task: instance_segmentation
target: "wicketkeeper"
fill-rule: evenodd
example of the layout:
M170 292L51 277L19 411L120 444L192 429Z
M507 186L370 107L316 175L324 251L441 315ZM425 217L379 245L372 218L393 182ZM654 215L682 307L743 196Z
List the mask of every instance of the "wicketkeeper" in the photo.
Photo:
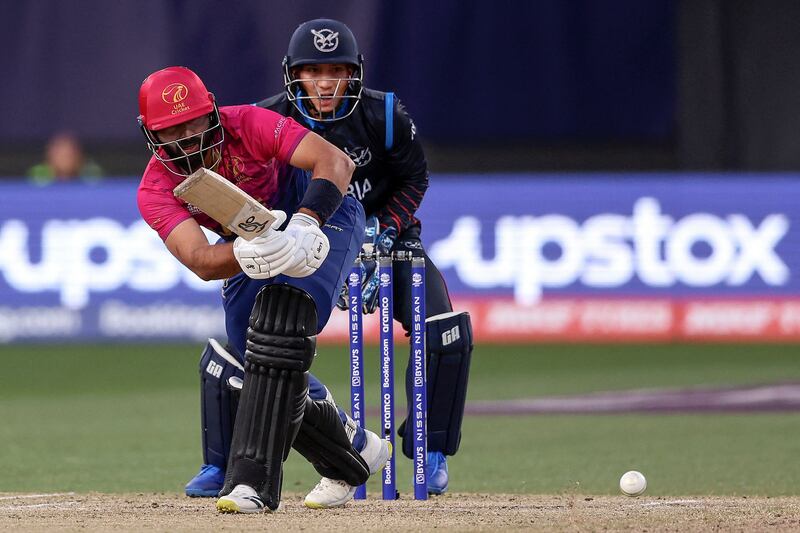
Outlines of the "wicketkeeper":
M420 237L422 225L415 215L428 186L427 164L415 125L393 93L367 89L363 84L363 60L352 32L344 23L329 19L316 19L301 24L292 35L283 63L285 91L256 104L293 118L338 147L357 165L346 191L363 204L367 217L367 237L379 255L402 251L426 257L426 279L428 407L428 493L441 494L447 490L449 479L446 456L455 454L459 447L471 354L473 346L469 313L453 311L445 283L438 269L426 254ZM394 265L394 316L408 333L411 326L410 291L410 261L396 261ZM364 263L363 305L366 313L374 312L377 304L379 283L375 260ZM412 429L410 424L400 425L404 455L412 458ZM406 383L409 412L411 407L411 365L409 361ZM346 295L342 295L338 306L347 310Z
M315 355L315 337L327 322L345 276L361 247L364 230L364 208L345 193L355 164L332 144L288 118L255 106L217 107L213 96L194 72L182 67L169 67L147 76L139 91L139 122L153 156L147 165L138 192L138 204L143 218L160 236L171 254L204 280L225 279L222 292L229 351L210 341L201 359L204 459L201 475L218 483L213 492L221 491L217 506L220 512L254 512L279 508L282 480L282 465L292 447L305 456L330 483L355 488L384 465L389 455L388 442L357 426L335 404L326 387L309 372ZM173 188L200 167L215 170L279 215L277 220L259 236L249 241L233 234L207 215L173 196ZM316 500L312 497L304 502L312 508L344 503ZM210 245L200 226L216 232L221 240ZM237 411L234 392L243 379ZM345 501L353 495L349 490L340 497Z

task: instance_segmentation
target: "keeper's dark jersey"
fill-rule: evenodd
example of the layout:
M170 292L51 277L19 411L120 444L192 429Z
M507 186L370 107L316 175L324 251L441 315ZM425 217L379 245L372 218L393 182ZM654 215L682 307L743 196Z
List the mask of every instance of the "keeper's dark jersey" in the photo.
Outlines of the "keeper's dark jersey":
M377 215L382 229L390 225L396 227L400 233L412 226L420 225L415 215L428 185L427 163L413 123L404 108L395 97L392 102L389 127L387 132L387 93L364 88L360 102L350 117L327 123L312 121L303 116L288 99L284 92L255 104L293 118L345 152L357 165L347 191L362 203L367 216Z

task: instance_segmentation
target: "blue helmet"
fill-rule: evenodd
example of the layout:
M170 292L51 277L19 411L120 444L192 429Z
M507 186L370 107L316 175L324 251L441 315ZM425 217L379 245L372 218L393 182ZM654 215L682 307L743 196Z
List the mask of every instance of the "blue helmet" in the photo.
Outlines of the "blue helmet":
M342 119L350 115L358 105L363 88L363 57L358 51L358 45L352 32L344 23L330 19L316 19L302 23L295 31L290 40L286 56L283 61L285 89L289 99L303 116L311 120L329 122ZM353 71L349 78L336 79L337 83L347 83L347 88L342 98L342 103L328 115L317 112L309 100L319 100L332 99L336 96L324 96L319 93L311 95L303 88L299 80L295 79L294 68L311 64L346 64L353 67Z

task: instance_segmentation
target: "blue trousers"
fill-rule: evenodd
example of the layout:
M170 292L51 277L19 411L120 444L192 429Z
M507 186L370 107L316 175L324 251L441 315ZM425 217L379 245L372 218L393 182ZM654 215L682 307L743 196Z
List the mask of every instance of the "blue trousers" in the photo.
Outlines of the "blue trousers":
M330 242L330 252L318 270L310 276L303 278L295 278L282 275L264 280L252 279L241 273L229 278L223 285L222 293L227 335L229 344L235 351L238 358L243 362L249 317L258 291L264 286L275 283L285 283L305 291L314 299L318 316L317 334L323 330L335 305L345 277L349 272L362 245L365 228L365 217L362 205L351 196L345 196L340 207L324 225L323 230ZM312 399L324 399L328 392L323 383L310 373L309 378L309 394ZM345 415L340 408L340 417Z

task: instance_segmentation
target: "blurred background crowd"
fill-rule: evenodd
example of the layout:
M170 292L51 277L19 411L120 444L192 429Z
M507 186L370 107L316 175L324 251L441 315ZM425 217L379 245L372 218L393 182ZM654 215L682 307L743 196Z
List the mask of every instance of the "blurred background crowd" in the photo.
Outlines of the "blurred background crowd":
M4 83L0 87L4 128L0 129L0 175L31 177L40 183L58 175L127 176L139 174L148 157L136 124L138 86L148 73L168 65L186 65L199 73L223 105L251 103L282 90L281 63L291 31L302 21L323 16L340 19L353 29L365 57L366 85L381 90L395 90L415 120L433 172L575 170L793 170L800 166L800 150L796 149L800 111L800 35L796 30L800 7L794 0L578 0L401 2L349 0L323 5L316 2L242 1L233 8L215 0L121 0L116 2L39 0L20 2L0 1L0 18L10 22L2 34ZM81 145L90 157L61 168L52 159Z

